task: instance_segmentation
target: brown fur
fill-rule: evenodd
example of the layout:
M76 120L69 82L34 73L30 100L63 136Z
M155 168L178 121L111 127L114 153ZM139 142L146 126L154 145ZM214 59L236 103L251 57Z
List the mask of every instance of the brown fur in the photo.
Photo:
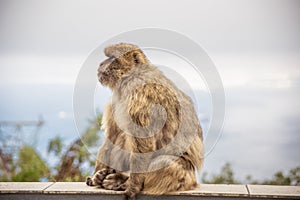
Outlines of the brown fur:
M135 45L121 43L116 45L108 46L104 51L109 58L100 64L98 71L99 82L104 85L110 87L113 92L112 102L108 104L104 112L103 125L106 134L106 138L98 153L94 176L87 178L87 185L98 185L106 189L126 190L126 199L135 199L136 194L142 191L152 194L161 194L169 192L194 189L197 185L195 171L202 167L203 157L202 131L195 112L191 99L181 91L160 71L150 63L142 51ZM121 171L130 171L128 175Z

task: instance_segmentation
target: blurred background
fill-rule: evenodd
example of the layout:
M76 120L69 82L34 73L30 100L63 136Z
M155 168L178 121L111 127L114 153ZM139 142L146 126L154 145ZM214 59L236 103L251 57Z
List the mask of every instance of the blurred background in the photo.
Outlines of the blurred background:
M155 27L173 30L188 36L204 48L215 64L224 84L226 99L226 117L221 138L213 150L206 158L204 168L199 180L206 183L253 183L276 184L299 184L300 180L300 55L300 2L287 0L203 1L141 1L135 0L123 2L114 0L110 1L76 1L0 0L0 181L45 181L50 180L73 181L83 181L86 175L92 173L95 159L82 144L79 136L86 138L86 145L91 149L97 149L103 136L98 130L102 110L110 95L109 89L99 87L95 108L98 118L92 112L90 118L86 118L86 129L77 131L74 121L72 103L72 98L75 81L80 68L90 52L103 42L117 34L134 29L146 27ZM204 127L208 126L210 116L207 101L202 101L203 112L200 119ZM153 57L149 54L149 59L161 64L166 62L163 57ZM173 66L176 62L168 61Z

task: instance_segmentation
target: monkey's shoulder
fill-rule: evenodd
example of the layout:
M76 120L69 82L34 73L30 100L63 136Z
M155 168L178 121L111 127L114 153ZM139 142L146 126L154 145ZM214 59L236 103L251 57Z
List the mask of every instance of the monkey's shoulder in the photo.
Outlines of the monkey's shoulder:
M162 92L165 90L179 91L178 89L173 82L164 75L159 69L152 65L142 65L127 73L120 81L118 85L118 90L122 92L124 94L122 95L131 94L137 92L145 92L147 91L151 93Z

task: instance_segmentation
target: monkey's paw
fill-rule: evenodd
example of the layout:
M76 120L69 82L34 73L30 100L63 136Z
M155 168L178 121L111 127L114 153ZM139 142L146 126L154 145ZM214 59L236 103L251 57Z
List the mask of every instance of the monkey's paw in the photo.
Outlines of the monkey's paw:
M123 200L136 200L136 193L132 192L128 190L126 190L125 193Z
M110 174L106 176L102 183L103 188L107 189L108 190L122 191L126 190L126 181L128 180L128 176L125 174L117 172L117 173Z
M105 179L107 175L112 174L117 172L113 169L100 169L102 170L98 170L92 177L90 176L89 175L86 179L86 184L89 186L98 186L102 187L103 180Z

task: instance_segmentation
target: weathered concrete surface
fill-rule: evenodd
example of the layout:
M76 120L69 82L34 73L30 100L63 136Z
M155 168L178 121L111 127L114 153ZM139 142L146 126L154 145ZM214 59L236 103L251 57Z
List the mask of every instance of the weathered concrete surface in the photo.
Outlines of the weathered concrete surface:
M300 198L300 186L280 186L262 185L247 185L251 197L259 197L274 198L278 198L287 197L285 198L292 197L296 197Z
M56 200L61 199L66 200L70 199L81 200L100 200L104 199L121 200L123 192L119 191L112 191L86 186L86 184L82 182L56 182L38 183L18 182L20 183L12 182L0 182L0 199L9 199L35 200L39 199L48 200ZM156 199L165 200L177 200L181 199L192 200L201 200L224 199L228 200L247 199L300 199L300 186L274 186L252 185L245 185L201 184L200 187L192 191L176 192L160 196L156 196L144 194L139 194L137 199L146 200L152 200Z
M0 182L0 194L17 193L41 193L48 187L49 187L55 183L53 182Z

